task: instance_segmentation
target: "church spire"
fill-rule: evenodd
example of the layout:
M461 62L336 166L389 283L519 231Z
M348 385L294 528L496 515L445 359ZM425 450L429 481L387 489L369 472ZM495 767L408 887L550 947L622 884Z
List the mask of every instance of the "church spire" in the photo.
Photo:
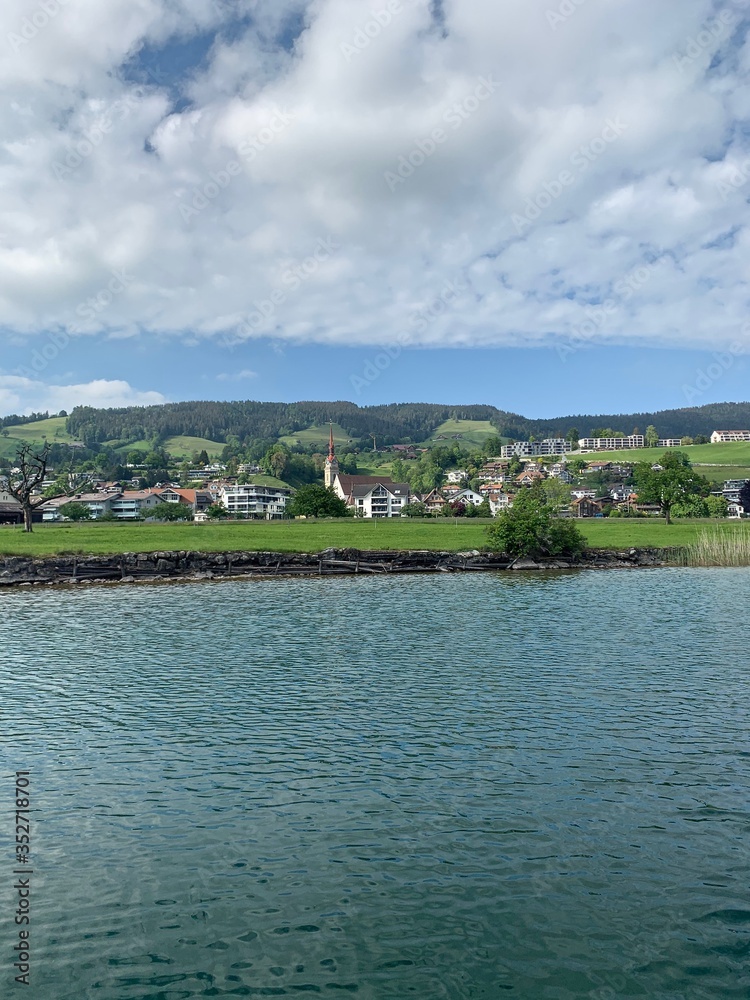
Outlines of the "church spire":
M324 478L325 486L329 488L333 487L334 483L339 472L339 465L335 453L333 429L332 421L330 424L329 445L329 449L327 458L325 464Z

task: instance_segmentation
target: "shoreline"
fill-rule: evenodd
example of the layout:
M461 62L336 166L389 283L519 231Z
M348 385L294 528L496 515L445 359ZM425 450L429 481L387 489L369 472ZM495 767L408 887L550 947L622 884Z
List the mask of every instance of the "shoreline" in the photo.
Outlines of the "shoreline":
M420 550L369 550L329 548L317 553L308 553L237 551L233 552L165 551L111 555L67 555L44 557L10 556L0 557L0 587L70 585L85 583L121 583L242 579L368 575L389 575L409 573L531 571L660 567L674 564L667 561L668 550L649 548L622 550L590 549L578 558L511 559L503 554L473 550L463 552Z

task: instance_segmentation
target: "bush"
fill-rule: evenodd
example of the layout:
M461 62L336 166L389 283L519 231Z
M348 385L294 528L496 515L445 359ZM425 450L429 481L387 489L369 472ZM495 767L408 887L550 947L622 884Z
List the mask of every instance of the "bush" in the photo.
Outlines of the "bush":
M554 517L551 509L537 488L519 490L511 508L499 515L495 524L488 527L487 532L491 544L496 550L504 552L513 557L568 556L577 556L585 549L585 541L574 521Z

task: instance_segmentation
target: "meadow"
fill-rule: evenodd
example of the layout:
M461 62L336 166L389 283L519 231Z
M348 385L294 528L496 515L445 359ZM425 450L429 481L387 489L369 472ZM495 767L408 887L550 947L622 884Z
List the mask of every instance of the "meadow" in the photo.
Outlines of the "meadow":
M216 522L212 523L86 523L38 524L29 535L17 527L0 527L0 555L46 556L67 553L105 554L167 550L316 552L333 546L337 548L462 551L487 547L486 527L490 522L479 519L387 520L342 520ZM608 549L682 547L696 543L707 524L729 537L748 532L748 525L738 521L683 520L668 526L656 519L591 519L577 522L590 547Z

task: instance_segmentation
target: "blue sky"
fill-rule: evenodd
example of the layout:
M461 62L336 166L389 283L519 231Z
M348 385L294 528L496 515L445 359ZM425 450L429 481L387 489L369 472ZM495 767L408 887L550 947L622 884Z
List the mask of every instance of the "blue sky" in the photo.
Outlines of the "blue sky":
M6 0L0 166L0 413L196 398L349 399L361 404L409 400L491 404L531 416L658 409L747 398L750 118L746 0L602 0L574 4L544 0L378 0L107 0L51 0L44 9L24 0Z

